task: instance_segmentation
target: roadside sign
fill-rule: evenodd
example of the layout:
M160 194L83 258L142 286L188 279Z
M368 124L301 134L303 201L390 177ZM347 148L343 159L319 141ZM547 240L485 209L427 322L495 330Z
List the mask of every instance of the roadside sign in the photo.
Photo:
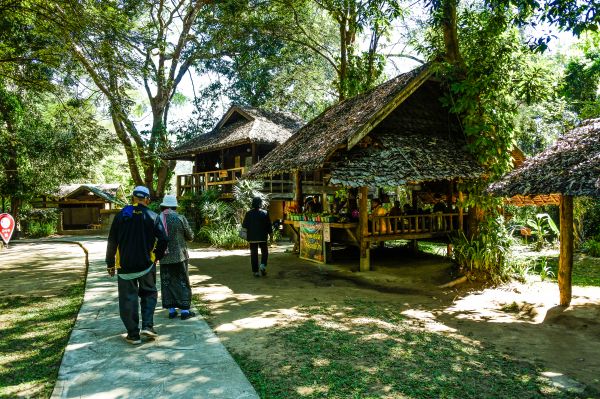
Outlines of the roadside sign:
M15 222L12 216L6 213L2 213L0 216L0 235L5 244L7 244L12 236L15 226Z

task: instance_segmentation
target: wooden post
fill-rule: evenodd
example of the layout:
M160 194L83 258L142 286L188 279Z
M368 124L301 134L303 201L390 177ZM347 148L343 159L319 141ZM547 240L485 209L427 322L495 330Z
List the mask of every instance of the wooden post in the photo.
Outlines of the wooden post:
M254 141L251 145L252 164L253 165L257 163L258 159L257 146L255 142Z
M176 192L178 197L182 195L181 192L181 177L183 176L177 176L176 179Z
M463 227L464 222L463 207L463 201L464 199L462 191L458 191L458 212L459 216L458 224L458 228L460 231L464 231L464 225Z
M571 279L572 275L573 257L573 196L563 195L560 201L560 251L559 258L558 281L560 296L560 306L569 306L572 295L572 283Z
M302 185L301 172L299 171L295 171L294 174L294 196L296 204L298 208L298 212L302 212L303 200Z
M367 206L368 188L363 186L364 187L360 187L358 195L359 197L359 233L360 255L360 260L359 271L370 271L370 243L367 239L368 235L368 213Z

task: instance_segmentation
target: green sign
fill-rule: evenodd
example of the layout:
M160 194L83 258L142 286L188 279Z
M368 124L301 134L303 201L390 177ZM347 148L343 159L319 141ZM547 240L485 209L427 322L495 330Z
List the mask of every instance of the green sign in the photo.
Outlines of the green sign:
M322 263L326 262L324 239L323 235L324 227L323 223L309 221L305 221L299 223L300 253L300 258Z

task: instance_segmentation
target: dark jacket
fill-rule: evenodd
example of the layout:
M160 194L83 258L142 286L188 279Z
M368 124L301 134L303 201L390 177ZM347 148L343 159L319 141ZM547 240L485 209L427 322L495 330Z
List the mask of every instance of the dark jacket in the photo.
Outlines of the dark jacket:
M247 229L247 242L266 242L268 238L268 235L272 235L272 225L267 211L260 209L252 209L246 213L242 226Z
M168 241L164 228L157 215L142 204L128 205L117 214L111 226L106 253L106 263L108 267L116 267L119 273L133 273L142 271L164 256Z

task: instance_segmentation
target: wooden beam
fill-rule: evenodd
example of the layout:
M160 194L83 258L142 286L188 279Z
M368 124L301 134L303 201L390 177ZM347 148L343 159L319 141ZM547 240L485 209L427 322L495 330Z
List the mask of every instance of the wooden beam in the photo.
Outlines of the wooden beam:
M560 306L569 306L572 298L572 277L573 255L573 196L562 195L560 203L560 253L559 258L558 281L560 296Z
M368 236L368 212L367 208L368 204L368 187L363 186L359 188L359 229L360 260L359 271L363 272L370 270L370 243L367 238Z

